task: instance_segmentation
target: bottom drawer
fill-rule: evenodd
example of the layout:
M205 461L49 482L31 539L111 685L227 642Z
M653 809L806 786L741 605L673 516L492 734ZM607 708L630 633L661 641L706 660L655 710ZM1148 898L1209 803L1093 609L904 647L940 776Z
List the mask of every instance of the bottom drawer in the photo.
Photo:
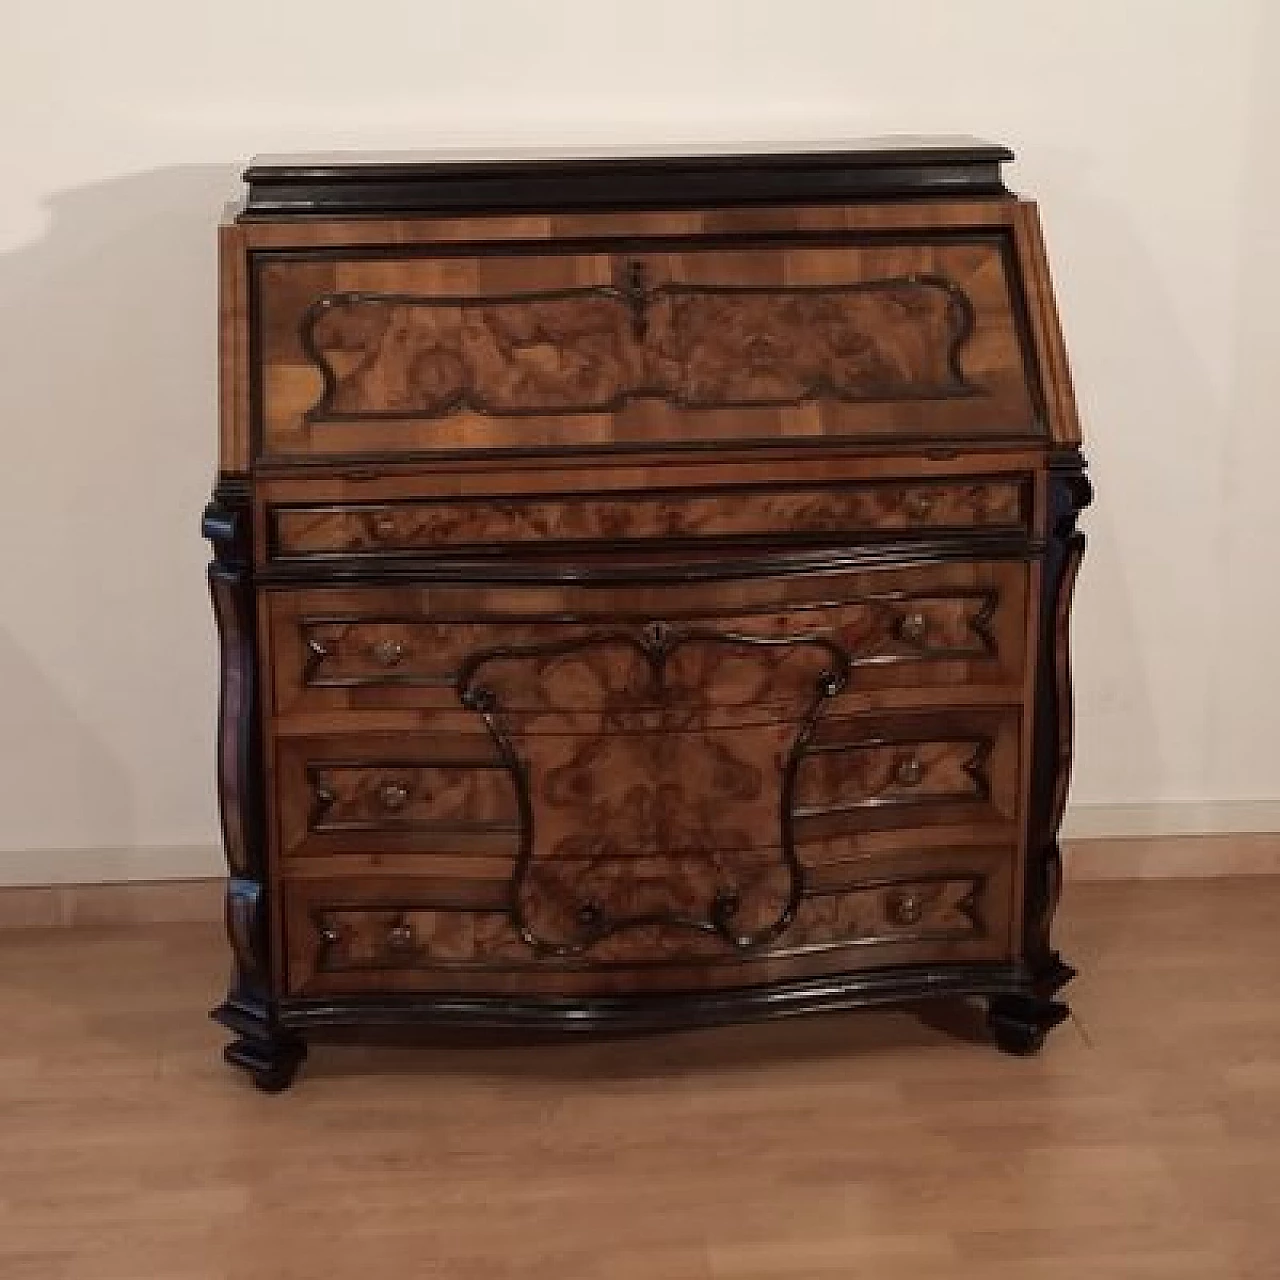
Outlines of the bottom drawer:
M508 884L500 880L445 880L432 877L296 879L285 885L289 993L300 996L423 991L548 996L723 988L885 966L993 961L1010 958L1015 851L1011 848L944 850L835 863L806 872L802 893L777 935L750 947L734 940L732 924L719 929L714 885L686 867L648 865L635 868L636 884L667 877L653 900L675 902L675 907L640 910L617 928L587 929L574 949L551 954L523 937L508 908ZM690 893L671 896L671 879L683 874Z

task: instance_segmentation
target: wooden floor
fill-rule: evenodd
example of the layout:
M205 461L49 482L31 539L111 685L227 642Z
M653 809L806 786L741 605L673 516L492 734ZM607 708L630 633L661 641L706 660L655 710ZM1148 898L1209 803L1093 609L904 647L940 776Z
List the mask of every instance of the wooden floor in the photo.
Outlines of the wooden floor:
M263 1097L216 1060L221 1033L203 1017L223 981L224 951L215 929L201 923L125 930L0 932L0 1276L5 1280L250 1280L414 1280L764 1278L1059 1280L1278 1280L1280 1265L1280 879L1068 885L1060 941L1084 975L1070 989L1077 1019L1056 1032L1039 1060L1014 1060L901 1012L850 1015L652 1038L523 1046L469 1042L417 1047L318 1047L292 1093ZM961 1033L974 1027L963 1009L930 1016Z

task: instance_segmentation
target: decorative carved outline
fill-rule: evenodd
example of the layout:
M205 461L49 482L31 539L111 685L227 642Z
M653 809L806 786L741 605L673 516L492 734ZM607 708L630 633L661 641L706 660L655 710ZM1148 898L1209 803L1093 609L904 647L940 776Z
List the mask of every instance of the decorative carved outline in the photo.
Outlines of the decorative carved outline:
M1052 946L1051 927L1061 890L1062 864L1059 836L1072 765L1073 717L1069 624L1073 586L1086 546L1086 536L1075 527L1079 515L1092 501L1093 493L1080 453L1073 450L1051 456L1048 489L1048 543L1043 564L1039 656L1034 719L1033 761L1024 909L1024 954L1040 1000L1047 1001L1076 974Z
M966 379L959 355L975 329L976 315L972 301L960 286L946 277L929 272L840 284L728 286L671 282L649 287L643 282L643 264L632 260L623 269L624 285L594 285L493 294L431 295L368 291L336 291L315 299L304 311L299 326L299 342L307 358L319 371L323 382L319 399L303 416L309 422L440 420L463 410L503 419L620 412L633 399L661 399L681 410L797 407L823 398L843 403L886 403L964 398L981 394L981 388ZM321 318L336 308L370 303L427 308L465 308L600 298L620 305L630 316L633 339L642 342L647 330L647 310L660 299L702 296L847 295L907 286L937 290L945 294L950 335L946 358L953 386L938 394L854 395L843 391L825 378L815 378L800 396L754 400L690 400L661 385L624 387L611 399L582 405L512 409L488 405L468 388L434 410L366 410L339 412L331 408L338 392L338 376L316 340L315 329Z
M928 736L901 735L819 744L809 748L805 757L893 747L900 747L966 744L972 747L972 755L960 766L973 783L973 792L934 793L930 794L874 795L838 804L803 806L793 812L794 819L808 819L872 809L917 808L930 806L990 802L991 785L988 767L995 740L988 733Z
M787 959L855 948L980 940L989 934L978 903L988 884L988 875L980 872L939 873L881 877L834 888L804 889L801 901L888 889L968 883L969 889L955 902L955 910L970 922L970 928L917 928L865 934L796 946L767 947L760 958ZM375 971L388 967L375 961L345 964L333 954L341 942L342 915L352 912L390 912L402 916L418 911L511 917L508 909L426 897L368 902L317 903L307 913L318 941L314 966L315 973ZM482 961L423 959L423 945L406 947L405 956L416 963L396 965L424 971L507 973L515 971L580 971L585 967L576 955L541 954L529 961ZM738 953L716 956L651 960L590 961L590 972L645 971L711 966L737 966L743 961ZM548 960L560 960L567 963L549 964Z
M994 587L953 590L894 591L807 602L792 602L725 609L735 617L763 616L839 609L847 606L908 607L914 602L943 602L980 601L977 611L965 620L966 628L978 639L979 647L928 648L903 639L898 642L913 649L899 653L848 656L852 668L924 661L939 662L997 657L998 645L992 626L1000 601L1000 591ZM310 629L321 627L502 624L589 625L600 623L601 618L571 614L518 614L502 613L464 615L384 613L370 615L306 614L295 619L306 655L301 678L305 688L426 687L455 687L456 675L429 676L388 672L375 675L315 678L325 659L334 656L338 648L336 642L320 643L323 653L317 658ZM688 617L706 618L705 613Z
M456 687L462 705L480 714L516 787L521 822L520 843L510 885L509 913L522 939L539 955L577 956L618 930L663 923L716 934L738 951L759 950L785 930L793 918L804 889L804 871L795 850L791 814L797 766L813 735L824 702L842 692L848 680L851 663L845 650L823 636L766 637L693 628L683 630L655 620L636 632L612 629L556 643L491 648L472 654L457 672ZM732 925L740 901L733 890L720 890L708 907L705 920L663 913L613 920L583 902L583 937L579 942L555 945L537 937L525 917L520 895L533 863L536 835L527 764L520 756L494 690L477 681L482 667L493 661L555 657L602 645L623 645L635 649L659 678L674 651L689 642L767 648L807 646L820 649L830 657L832 664L821 672L784 763L779 817L783 859L790 881L787 902L773 923L754 934L739 934Z

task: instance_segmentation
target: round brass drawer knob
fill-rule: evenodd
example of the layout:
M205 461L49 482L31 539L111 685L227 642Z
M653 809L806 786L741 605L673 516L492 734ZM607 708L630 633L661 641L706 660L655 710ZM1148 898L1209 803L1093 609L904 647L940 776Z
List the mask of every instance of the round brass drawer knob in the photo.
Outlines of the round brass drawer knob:
M889 917L893 923L904 926L916 925L923 919L925 906L923 900L919 894L903 890L892 895L887 905Z
M371 527L374 537L380 541L387 541L395 537L397 530L397 524L394 518L390 513L383 512L374 515L371 521Z
M580 904L577 910L578 921L581 927L588 930L593 930L598 928L604 923L605 913L603 906L595 900L587 900Z
M915 643L921 641L926 634L928 622L924 613L919 611L912 611L901 616L897 625L897 631L900 638L906 641Z
M915 787L922 781L924 771L922 763L918 757L912 756L900 760L895 769L894 777L898 785L905 787Z
M388 930L387 939L388 945L394 949L404 949L414 946L415 936L412 925L406 922L398 922Z
M382 667L390 668L400 665L406 654L406 647L401 641L393 639L383 639L378 641L373 645L372 652L375 659Z
M922 521L930 516L935 506L936 496L930 493L917 491L908 494L905 505L908 517L913 520Z
M404 808L409 799L410 791L407 785L397 782L391 782L381 785L378 793L380 802L384 808L390 811L398 811Z
M323 944L328 947L334 946L341 942L342 938L341 931L335 926L327 926L320 930L320 939Z

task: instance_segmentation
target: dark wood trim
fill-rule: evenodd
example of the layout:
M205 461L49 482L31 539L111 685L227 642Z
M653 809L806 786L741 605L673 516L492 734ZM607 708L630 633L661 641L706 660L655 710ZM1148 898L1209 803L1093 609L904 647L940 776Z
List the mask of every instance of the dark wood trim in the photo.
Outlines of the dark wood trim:
M301 1041L278 1025L271 989L270 900L256 649L256 607L252 573L251 509L247 486L241 477L221 477L202 519L202 531L214 549L208 577L220 644L220 692L217 733L217 789L224 848L228 869L225 916L233 963L228 996L210 1015L238 1037L224 1051L225 1060L250 1072L261 1089L272 1091L286 1087L305 1053Z
M1006 147L973 139L888 139L847 142L837 149L646 156L563 156L555 158L484 160L406 155L365 159L329 156L264 157L254 160L243 175L249 189L241 220L421 213L569 212L596 209L677 208L724 204L1009 196L1001 177L1001 165L1014 157Z
M1086 536L1076 528L1077 517L1092 502L1093 492L1081 454L1072 450L1059 453L1051 461L1048 485L1048 543L1043 562L1039 657L1034 715L1033 754L1024 909L1024 954L1034 976L1037 996L1047 1000L1076 975L1052 946L1051 929L1063 879L1059 834L1069 782L1072 757L1072 692L1069 639L1069 616L1075 577L1085 549ZM1046 1031L1056 1014L1045 1013Z
M635 542L594 542L590 552L581 552L572 560L525 555L519 561L425 556L369 560L358 557L326 559L318 564L278 563L259 570L256 580L263 586L343 585L416 582L423 583L586 585L676 584L862 570L915 568L960 561L1030 559L1045 550L1038 541L1002 532L985 535L971 532L962 538L922 538L810 548L769 545L750 558L742 558L742 545L707 538L698 545L709 551L740 553L736 558L711 557L701 560L659 560L619 563L620 558L636 552Z
M922 943L972 941L990 936L987 924L977 909L977 897L987 888L988 876L970 871L940 872L864 879L817 889L803 887L798 902L893 888L969 884L969 889L955 907L969 922L969 928L927 927L788 946L772 946L756 955L756 959L785 960L844 952L854 953L875 947L913 945ZM576 951L520 961L462 961L433 959L395 964L396 971L506 975L523 972L529 975L676 971L694 964L700 969L735 968L743 962L739 952L677 960L605 961L586 958ZM511 918L510 901L504 886L501 903L460 902L430 895L371 901L334 899L314 902L308 912L313 928L320 933L343 914L370 912L406 914L421 910ZM315 972L323 974L370 971L387 968L372 961L366 964L327 964L323 938ZM677 926L689 922L676 919L666 922Z
M466 1026L579 1033L654 1030L728 1024L802 1014L895 1004L939 997L1031 995L1035 985L1025 967L1015 964L904 967L716 991L654 993L612 998L530 999L475 995L285 998L280 1003L281 1025L300 1032L345 1025L381 1025Z
M595 471L605 464L623 467L704 466L745 462L811 462L817 460L903 459L904 466L923 457L934 462L948 462L960 456L991 455L993 464L1012 454L1044 455L1049 451L1044 436L1021 437L959 436L928 440L915 437L873 438L780 437L726 440L716 443L665 441L658 443L593 446L589 452L557 453L502 449L460 450L422 456L387 451L337 456L265 455L254 464L255 478L267 481L313 479L319 472L324 479L389 479L422 476L425 462L441 474L468 473L506 463L519 472L552 472Z

